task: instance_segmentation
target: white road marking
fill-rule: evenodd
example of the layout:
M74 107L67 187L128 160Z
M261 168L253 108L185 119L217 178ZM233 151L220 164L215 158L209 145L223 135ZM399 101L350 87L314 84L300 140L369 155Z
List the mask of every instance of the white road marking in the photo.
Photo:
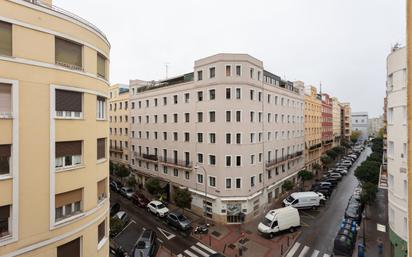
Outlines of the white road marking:
M133 219L118 233L115 237L115 238L121 234L130 224L135 223L136 225L136 223Z
M175 237L175 235L170 232L167 231L158 227L156 228L162 233L165 238L169 240Z
M293 256L300 246L301 244L298 242L297 241L291 249L286 256L287 257L293 257Z
M320 251L315 249L311 256L312 257L317 257L319 253L319 252Z
M198 256L187 250L185 250L184 253L189 256L192 257L198 257Z
M183 255L182 254L178 254L177 257L183 257Z
M191 248L193 250L201 255L205 257L209 257L211 255L209 254L204 252L200 249L198 248L194 245L192 245Z
M324 254L323 257L330 257L330 255L328 254Z
M163 242L161 239L157 238L157 239L160 243L164 243Z
M212 254L214 254L217 252L212 249L199 242L197 242L196 245L206 250Z
M301 251L298 257L302 257L306 256L306 254L310 248L308 246L304 246L303 250Z

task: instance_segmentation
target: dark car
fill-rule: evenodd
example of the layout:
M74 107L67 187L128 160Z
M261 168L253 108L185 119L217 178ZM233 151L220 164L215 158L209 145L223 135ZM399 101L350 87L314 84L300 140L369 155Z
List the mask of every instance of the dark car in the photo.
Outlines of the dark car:
M133 251L133 257L152 257L156 255L156 233L152 230L144 230L141 235L139 239L137 241Z
M138 207L145 208L150 201L141 193L137 192L135 192L132 196L131 198L132 202L138 206Z
M218 253L214 253L214 254L209 255L209 257L226 257L222 254Z
M177 228L184 231L191 229L191 222L182 214L174 212L170 212L166 217L166 221L168 224Z
M359 224L361 220L361 214L359 206L355 205L348 205L345 211L345 218L350 218L354 220Z
M339 230L337 235L340 236L338 235L343 235L347 237L351 240L353 246L355 244L356 240L356 234L351 231L350 229L342 228Z
M110 216L112 217L117 213L120 211L120 204L118 203L116 203L110 207Z
M353 250L353 246L352 242L350 238L344 235L337 235L334 241L334 246L333 251L334 255L343 256L352 256Z
M332 192L332 190L331 190L329 186L329 188L316 187L310 191L313 191L317 193L321 193L327 198L329 198L331 196Z
M331 183L332 187L336 187L338 183L338 180L334 178L328 177L324 178L323 177L322 181L329 182Z
M116 192L119 192L122 187L122 184L120 182L116 181L111 181L110 184L110 189Z

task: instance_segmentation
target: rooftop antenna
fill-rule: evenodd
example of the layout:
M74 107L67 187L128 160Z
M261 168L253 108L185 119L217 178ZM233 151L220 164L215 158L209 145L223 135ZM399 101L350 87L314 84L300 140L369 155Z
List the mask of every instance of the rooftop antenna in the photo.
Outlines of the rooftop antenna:
M169 63L166 62L165 65L165 76L167 80L168 76Z

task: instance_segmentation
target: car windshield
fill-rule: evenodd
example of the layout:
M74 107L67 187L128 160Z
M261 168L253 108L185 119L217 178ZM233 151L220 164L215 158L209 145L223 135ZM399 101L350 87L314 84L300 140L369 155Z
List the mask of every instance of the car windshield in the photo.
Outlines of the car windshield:
M185 216L181 215L178 215L177 217L179 221L186 221L187 220Z
M292 196L288 196L286 199L287 202L293 202L295 200Z
M263 221L262 220L262 224L264 224L266 226L270 227L272 222L272 221L265 217Z
M160 209L165 208L165 205L162 203L157 205L157 209Z

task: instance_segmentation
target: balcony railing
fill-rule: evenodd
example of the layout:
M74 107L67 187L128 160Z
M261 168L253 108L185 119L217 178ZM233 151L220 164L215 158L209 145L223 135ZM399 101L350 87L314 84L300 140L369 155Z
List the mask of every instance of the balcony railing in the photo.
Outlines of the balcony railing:
M65 16L73 19L89 27L95 31L99 34L107 41L108 41L106 35L92 23L84 19L79 16L61 8L47 3L40 0L25 0L25 1L33 4L56 12Z
M270 168L274 166L278 165L289 160L291 160L299 157L303 155L303 151L298 151L294 153L286 155L286 156L267 161L266 166L266 168Z
M112 147L111 145L110 150L112 152L123 152L124 148L122 147Z
M137 158L145 161L156 162L162 163L167 166L189 169L193 167L193 163L190 161L182 160L171 158L163 157L151 154L140 154L135 152L134 154L135 158Z
M309 147L310 152L311 151L319 148L323 145L320 143L319 144L313 145Z

